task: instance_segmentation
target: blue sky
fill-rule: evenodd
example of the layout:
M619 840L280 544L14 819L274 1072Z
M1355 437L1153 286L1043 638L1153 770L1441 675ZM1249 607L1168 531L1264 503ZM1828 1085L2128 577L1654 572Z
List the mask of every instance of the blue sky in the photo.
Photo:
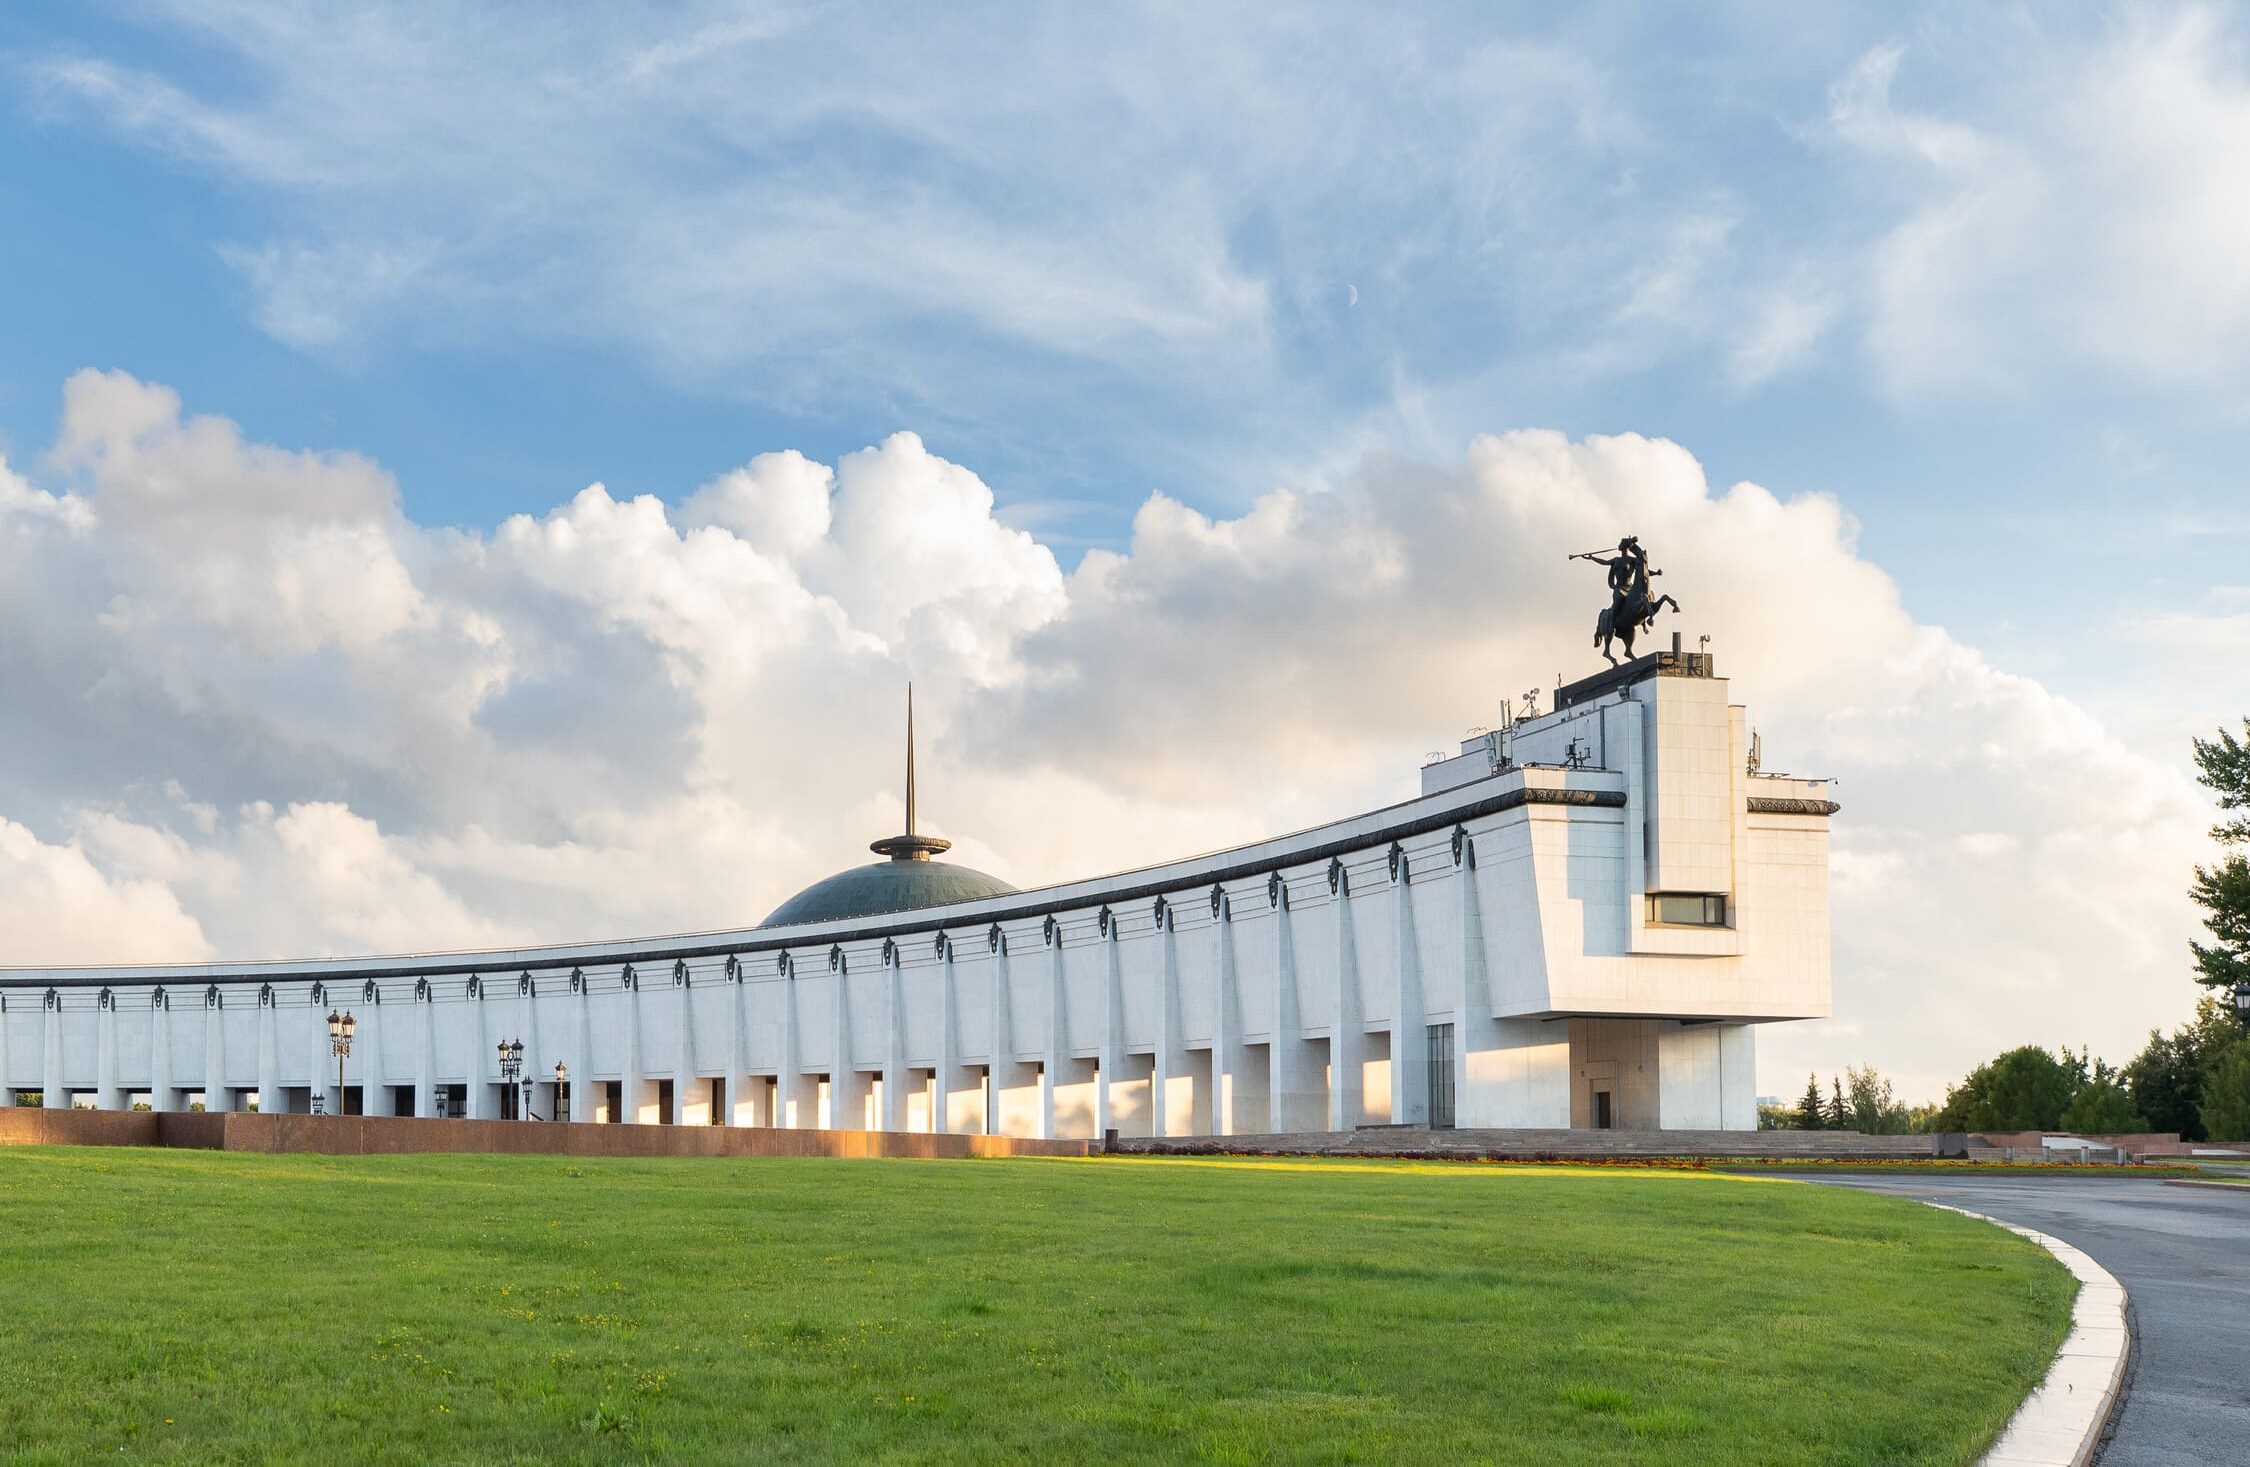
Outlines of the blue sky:
M0 10L0 608L0 962L366 951L741 924L891 828L898 683L926 691L925 814L970 862L1028 885L1243 840L1400 796L1418 759L1523 687L1581 663L1597 585L1562 554L1639 530L1749 698L1775 760L1842 779L1834 874L1837 1018L1774 1038L1773 1072L1873 1060L1929 1094L2000 1040L2092 1045L2115 1060L2187 1010L2185 870L2208 849L2186 741L2250 707L2250 21L2197 6L1229 7L149 3ZM1941 1043L1920 1017L1942 1003L1963 1019Z
M563 23L546 7L335 7L14 6L0 24L11 105L0 116L0 267L12 281L0 330L0 425L20 456L47 441L65 375L90 364L179 384L262 439L359 449L391 467L417 520L484 527L593 481L675 497L758 450L789 445L826 459L906 426L992 483L1006 512L1061 549L1116 542L1151 489L1222 512L1279 483L1318 483L1367 451L1451 458L1472 433L1529 425L1673 437L1714 477L1840 495L1918 613L2072 680L2046 648L2152 606L2197 607L2242 555L2245 351L2223 342L2190 365L2092 335L2133 327L2133 272L2163 268L2164 252L2121 260L2099 221L2134 205L2130 181L2072 123L2140 60L2178 65L2222 107L2240 104L2246 74L2232 17L2166 9L1734 6L1701 13L1538 7L1097 12L974 6L916 16L767 7L616 8ZM1968 240L1918 303L1883 254L1919 222L1989 207L2019 187L2047 194ZM2239 272L2187 244L2183 295ZM1976 253L2036 239L2039 259L1979 260Z

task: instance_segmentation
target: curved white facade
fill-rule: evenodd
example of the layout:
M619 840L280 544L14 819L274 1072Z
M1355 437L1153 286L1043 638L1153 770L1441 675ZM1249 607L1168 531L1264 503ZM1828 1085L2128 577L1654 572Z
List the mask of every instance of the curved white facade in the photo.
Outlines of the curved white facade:
M597 945L307 963L0 970L0 1105L37 1090L47 1105L246 1108L493 1117L504 1113L496 1044L521 1038L537 1116L554 1114L556 1062L568 1064L568 1119L992 1132L1026 1136L1225 1135L1412 1122L1498 1127L1755 1128L1753 1024L1829 1013L1826 788L1821 781L1764 777L1750 770L1743 715L1704 658L1663 654L1562 691L1567 707L1466 743L1460 756L1426 766L1419 799L1259 844L1104 878L888 917ZM340 1096L324 1020L331 1006L352 1010L360 1024Z

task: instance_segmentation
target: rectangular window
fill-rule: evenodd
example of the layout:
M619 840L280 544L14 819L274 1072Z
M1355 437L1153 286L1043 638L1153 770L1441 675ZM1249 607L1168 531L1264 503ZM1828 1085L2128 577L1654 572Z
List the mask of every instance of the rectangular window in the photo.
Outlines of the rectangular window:
M1657 924L1721 927L1727 925L1727 897L1721 894L1673 893L1653 893L1648 896L1647 920Z

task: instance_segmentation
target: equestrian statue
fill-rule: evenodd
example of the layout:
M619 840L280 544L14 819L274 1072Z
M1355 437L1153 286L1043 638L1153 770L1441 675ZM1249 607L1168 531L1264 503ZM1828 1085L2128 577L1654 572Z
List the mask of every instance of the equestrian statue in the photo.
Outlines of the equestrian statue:
M1612 604L1598 615L1593 642L1614 666L1620 661L1611 648L1612 641L1622 639L1625 659L1632 659L1636 635L1653 627L1658 612L1667 606L1676 613L1681 610L1678 601L1668 594L1651 598L1650 580L1663 572L1649 567L1647 553L1633 535L1620 540L1615 557L1606 557L1598 551L1572 555L1570 559L1585 559L1606 567Z

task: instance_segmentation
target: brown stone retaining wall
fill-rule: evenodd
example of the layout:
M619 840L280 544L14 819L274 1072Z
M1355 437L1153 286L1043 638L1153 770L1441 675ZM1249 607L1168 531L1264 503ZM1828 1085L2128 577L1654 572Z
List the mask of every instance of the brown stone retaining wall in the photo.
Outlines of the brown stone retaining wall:
M1093 1143L972 1135L691 1126L566 1123L344 1116L126 1112L0 1108L0 1145L108 1145L347 1155L469 1152L620 1156L939 1158L1088 1155Z
M2195 1148L2183 1142L2177 1133L2147 1133L2103 1134L2067 1132L2095 1146L2119 1148L2132 1156L2185 1156ZM1974 1141L1993 1148L2009 1149L2019 1154L2040 1154L2046 1136L2067 1134L2062 1132L2021 1131L1976 1133Z

